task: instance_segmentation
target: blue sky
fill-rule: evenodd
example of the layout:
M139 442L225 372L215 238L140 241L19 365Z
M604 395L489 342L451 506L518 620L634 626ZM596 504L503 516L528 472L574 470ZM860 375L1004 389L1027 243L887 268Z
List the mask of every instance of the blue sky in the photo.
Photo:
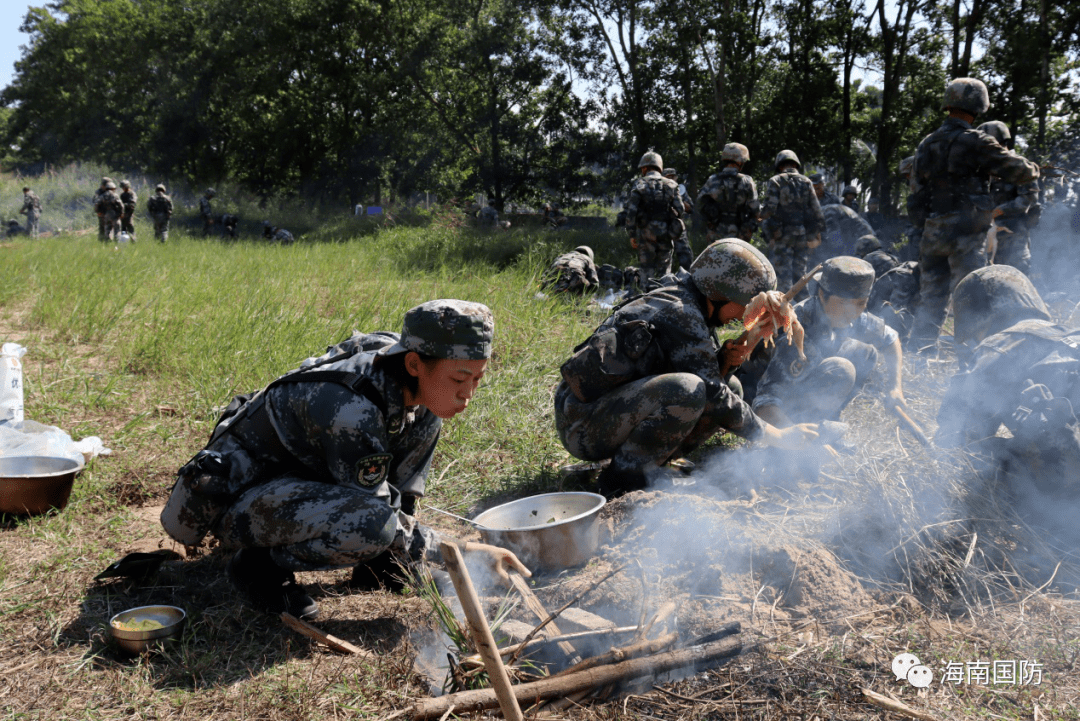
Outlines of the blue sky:
M3 3L7 9L4 13L5 17L0 26L0 88L5 87L10 83L14 74L14 63L21 57L22 53L20 46L28 44L29 36L18 31L31 3L21 4L16 1ZM33 3L40 7L44 3Z

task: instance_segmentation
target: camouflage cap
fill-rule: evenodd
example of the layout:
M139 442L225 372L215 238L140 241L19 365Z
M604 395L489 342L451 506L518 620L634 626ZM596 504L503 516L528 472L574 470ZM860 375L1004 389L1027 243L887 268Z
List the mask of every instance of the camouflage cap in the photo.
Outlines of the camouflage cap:
M882 245L877 237L868 233L858 239L855 246L855 255L861 258L874 251L881 249Z
M779 152L775 159L774 166L778 170L783 162L793 162L797 167L801 168L801 163L794 151L786 149Z
M1034 318L1051 319L1048 310L1031 281L1018 269L1005 265L990 265L972 272L957 285L953 293L954 333L955 340L960 343L976 343L988 336L1001 331L1022 320Z
M105 176L107 177L102 177L101 182L102 187L108 183L114 182L112 178Z
M716 240L696 258L689 269L694 283L698 290L712 301L729 300L746 306L755 295L767 290L776 290L776 274L770 262L762 253L747 242L734 238Z
M729 143L724 146L721 155L722 162L735 162L743 164L749 161L750 157L748 149L745 145L738 143Z
M841 195L843 196L852 195L858 195L859 191L854 185L848 185L843 188Z
M879 278L886 273L899 265L899 260L892 254L884 250L878 249L867 254L863 259L872 265L874 269L876 278Z
M582 245L574 249L574 251L582 254L587 256L590 260L590 261L594 260L594 253L590 246Z
M105 188L109 190L115 190L117 186L114 182L110 181L106 183L105 184Z
M638 164L638 168L647 167L654 167L658 170L663 169L663 162L661 156L654 151L649 151L642 156Z
M677 175L677 170L672 167L668 167L663 169L662 174L664 177L668 177L675 178Z
M904 176L908 176L912 173L914 162L914 156L908 156L901 160L899 166L899 173Z
M131 182L125 179L120 181L120 186L124 188L131 188Z
M480 360L489 358L491 354L493 333L493 315L489 308L483 304L453 299L442 299L427 302L406 311L400 341L378 352L383 356L412 351L442 359L463 360Z
M813 185L824 185L824 179L822 173L815 173L809 176L809 178Z
M972 78L958 78L951 81L946 88L942 104L942 110L952 108L962 110L974 115L978 115L986 112L990 107L987 86L980 80Z
M212 196L216 195L216 191L212 188L208 188L204 193L208 196Z
M1006 124L1001 121L989 121L979 125L977 129L991 136L1000 144L1004 147L1011 139L1011 134Z
M165 185L161 184L157 184L155 187L155 192L160 192L165 193L166 189Z
M875 272L873 266L865 260L850 256L838 256L828 260L823 264L821 277L819 284L822 291L828 295L848 299L861 299L869 296L875 277Z

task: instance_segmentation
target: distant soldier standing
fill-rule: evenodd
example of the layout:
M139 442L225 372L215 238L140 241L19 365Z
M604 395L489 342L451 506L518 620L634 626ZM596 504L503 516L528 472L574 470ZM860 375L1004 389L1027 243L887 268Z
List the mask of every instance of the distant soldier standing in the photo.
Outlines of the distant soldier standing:
M203 197L199 201L199 209L200 215L203 221L203 237L209 236L214 222L211 200L216 195L216 191L212 188L208 188L205 192Z
M681 219L683 208L677 184L661 175L663 160L657 152L649 151L642 156L639 165L641 176L635 179L632 186L626 211L626 228L631 237L631 245L638 250L641 282L646 283L650 278L661 277L670 273L674 240L683 234L685 227Z
M912 222L923 229L920 245L920 301L911 340L920 348L935 342L944 319L951 290L970 272L986 265L986 235L991 223L993 205L989 191L990 175L1019 186L1037 179L1040 171L1036 165L1003 147L993 137L971 127L975 117L989 109L988 90L981 80L959 77L946 87L943 107L949 114L941 126L921 142L915 155L908 206Z
M23 205L19 212L27 216L27 234L32 238L38 238L38 226L41 213L41 203L39 197L28 187L23 187L24 199Z
M114 182L110 181L104 185L104 191L98 194L95 207L95 211L99 217L102 230L99 239L103 242L119 240L120 226L120 220L123 214L123 204L116 192L116 186Z
M738 143L730 143L724 146L721 156L722 170L709 178L698 197L698 205L707 227L706 240L710 242L718 239L734 237L749 241L759 224L760 206L755 184L751 177L740 172L745 163L749 161L749 153L747 147Z
M684 207L684 211L681 217L684 226L681 235L675 239L673 244L674 256L679 267L688 270L694 259L694 255L688 239L684 218L693 213L693 204L686 191L685 185L678 183L676 168L664 168L663 176L677 183L680 199Z
M162 243L167 242L170 220L173 210L173 204L170 197L166 193L166 188L162 183L155 186L155 195L150 198L147 203L147 208L153 220L155 238Z
M841 204L840 198L834 194L826 190L824 178L821 173L815 173L809 176L812 183L815 194L818 199L821 206L836 204Z
M861 213L861 210L857 201L858 191L853 185L847 185L843 190L842 195L843 199L842 204L852 209L857 213Z
M102 195L106 192L108 183L113 183L112 179L106 176L102 178L98 189L96 190L92 199L92 206L97 214L99 221L99 240L106 241L106 233L105 220L103 214L97 212L97 208Z
M819 202L809 178L799 173L800 163L795 153L790 150L783 150L776 156L775 165L777 173L768 181L763 214L763 230L772 250L773 262L777 277L777 290L786 291L804 275L811 246L816 247L820 240L821 231L825 228L825 222Z
M130 233L131 242L135 242L135 233L132 220L137 204L137 194L132 190L131 183L127 180L122 180L120 184L122 191L119 196L123 207L123 213L121 219L121 231Z
M994 209L995 223L1000 229L996 236L997 245L993 260L995 264L1015 267L1026 275L1030 275L1031 256L1030 249L1030 230L1037 225L1041 212L1038 181L1034 181L1021 185L1016 185L1006 182L995 176L991 178L990 193ZM1003 147L1013 150L1013 139L1007 126L1002 121L991 121L982 124L976 128L995 138Z

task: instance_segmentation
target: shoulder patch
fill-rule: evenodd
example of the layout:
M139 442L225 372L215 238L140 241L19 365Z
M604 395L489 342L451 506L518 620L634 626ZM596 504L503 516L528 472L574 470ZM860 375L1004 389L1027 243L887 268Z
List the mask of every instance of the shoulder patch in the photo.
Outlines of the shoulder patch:
M392 454L388 453L370 455L361 459L357 464L357 483L363 487L374 487L386 480L389 472L389 466L392 459Z

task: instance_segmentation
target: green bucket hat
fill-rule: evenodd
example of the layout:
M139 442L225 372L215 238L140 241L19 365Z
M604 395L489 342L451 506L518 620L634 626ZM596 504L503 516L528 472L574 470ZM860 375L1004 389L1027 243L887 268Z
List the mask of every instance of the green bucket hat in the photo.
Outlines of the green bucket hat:
M493 315L489 308L483 304L453 299L442 299L427 302L406 311L400 341L380 351L381 356L412 351L442 359L463 360L480 360L489 358L491 354L493 331Z

